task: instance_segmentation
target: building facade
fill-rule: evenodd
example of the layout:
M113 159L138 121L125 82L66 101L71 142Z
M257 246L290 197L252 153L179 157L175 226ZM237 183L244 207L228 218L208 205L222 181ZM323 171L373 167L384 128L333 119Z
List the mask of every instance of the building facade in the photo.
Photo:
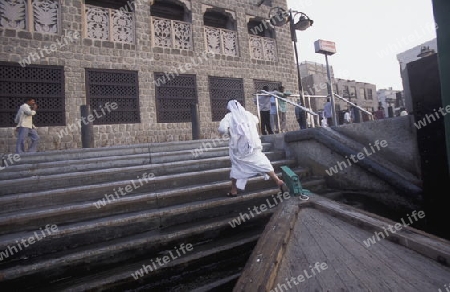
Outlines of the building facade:
M395 113L400 111L400 107L404 107L404 102L402 98L402 91L398 90L395 90L391 87L387 89L381 89L377 90L377 96L379 105L383 107L384 111L385 117L389 117L390 116L389 111L390 107L392 111L390 115L395 116Z
M299 65L300 71L300 75L303 77L315 74L320 74L324 76L327 76L327 69L326 65L320 63L308 61L304 61ZM334 78L334 73L333 66L330 66L330 73L332 78Z
M435 38L425 43L416 46L401 53L397 54L397 59L399 63L400 73L402 80L405 107L408 112L412 112L413 108L408 75L407 68L407 64L413 61L420 59L424 48L431 53L438 53L437 39Z
M258 5L252 0L223 1L219 0L145 0L127 1L91 0L4 0L0 6L0 89L0 152L14 152L16 142L14 116L26 97L35 97L38 107L34 121L41 139L38 151L78 148L82 147L81 127L88 122L93 122L94 147L140 143L192 140L192 105L198 105L200 129L200 138L216 138L219 120L226 114L226 101L231 97L240 100L246 108L256 114L256 106L253 101L255 92L267 84L271 88L282 84L287 91L298 92L295 65L292 61L293 49L288 26L272 27L267 20L270 8L277 6L287 9L285 0L272 1L268 4ZM293 108L288 107L288 129L297 129ZM90 106L90 115L81 116L81 106Z
M336 78L332 78L333 88L333 92L353 103L370 112L377 108L378 104L376 93L376 85L368 83L351 80ZM320 72L305 76L302 75L302 84L304 93L307 101L314 112L321 112L323 109L327 99L328 91L328 80L326 70L324 72ZM343 124L343 119L344 111L350 108L349 104L335 97L336 112L338 115L338 119L339 124ZM363 121L370 120L371 117L361 112L361 117Z

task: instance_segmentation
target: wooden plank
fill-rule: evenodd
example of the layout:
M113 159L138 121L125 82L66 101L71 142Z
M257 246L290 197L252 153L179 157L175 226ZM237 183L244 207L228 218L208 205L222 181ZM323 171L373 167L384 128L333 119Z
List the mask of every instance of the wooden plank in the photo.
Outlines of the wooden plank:
M409 227L392 234L384 240L378 241L368 249L362 242L375 235L374 231L384 232L382 227L396 224L391 220L314 195L309 201L295 201L291 199L280 206L267 226L233 291L315 291L435 291L445 289L450 275L450 269L437 262L438 258L445 263L450 256L450 242ZM291 279L300 275L306 270L310 272L310 266L317 262L327 264L328 268L301 283L295 284Z
M324 291L319 283L317 277L306 278L303 270L310 271L310 265L312 265L316 262L324 262L328 263L326 256L320 246L316 241L314 236L306 226L304 218L310 216L310 209L306 208L302 208L299 213L299 217L297 221L290 241L287 246L287 250L280 266L280 269L271 291L276 291L277 287L279 292L283 287L282 285L287 283L286 278L291 279L292 277L297 278L298 285L293 284L288 291ZM332 272L334 280L340 287L345 287L344 282L340 279L338 274ZM327 270L320 272L325 274L334 268L329 265ZM299 275L303 275L303 278L298 279ZM305 280L301 282L298 280Z
M346 265L360 281L370 289L367 290L380 291L415 291L414 286L410 285L407 281L399 277L396 271L389 268L384 261L379 258L372 256L370 251L362 245L362 241L372 234L334 217L332 222L329 214L328 216L315 216L311 225L317 230L325 230L330 236L325 244L332 242L337 243L330 246L330 251L334 251L336 258L343 259L342 263ZM353 237L356 236L357 240Z
M408 226L404 226L401 230L389 236L387 239L404 246L429 258L447 265L450 265L450 241ZM376 231L383 232L382 226L395 225L395 222L386 218L345 205L320 197L315 196L311 202L315 208L322 210L330 214L333 214L346 221L358 226L359 227L372 232Z
M372 275L367 275L366 263L358 260L351 248L352 241L348 240L348 234L343 232L341 240L337 240L335 236L336 229L334 221L332 222L328 215L316 210L311 210L311 216L306 220L307 228L314 232L316 241L321 247L327 255L327 262L333 269L329 271L330 273L324 273L318 277L323 287L323 291L334 291L338 290L349 291L372 291L369 289L375 285L369 285ZM390 287L382 279L378 279L376 287L373 291L389 291ZM340 277L347 286L341 287L335 285L330 277L332 273L338 273Z
M244 291L268 291L274 281L278 271L279 265L284 255L286 244L289 239L299 211L299 206L293 201L297 198L293 198L290 200L284 201L278 208L267 225L245 267L241 276L234 287L233 292ZM306 205L309 202L305 201Z

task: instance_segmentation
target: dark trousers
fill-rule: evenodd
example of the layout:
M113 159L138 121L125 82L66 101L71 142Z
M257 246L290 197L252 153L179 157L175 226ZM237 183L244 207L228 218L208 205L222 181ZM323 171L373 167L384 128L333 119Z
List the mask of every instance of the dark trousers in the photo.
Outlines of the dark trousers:
M261 123L261 133L262 135L273 134L270 123L270 111L260 111Z
M330 118L327 118L327 122L328 126L333 126L332 122L333 123L331 116Z

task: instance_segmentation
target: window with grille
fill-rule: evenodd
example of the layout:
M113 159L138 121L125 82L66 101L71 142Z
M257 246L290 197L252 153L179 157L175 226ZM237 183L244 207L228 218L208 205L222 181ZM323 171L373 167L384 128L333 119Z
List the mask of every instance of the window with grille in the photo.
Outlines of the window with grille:
M35 98L36 102L38 106L37 113L33 118L33 122L37 127L44 126L61 126L65 125L65 95L64 68L59 66L42 66L30 65L26 67L22 67L18 64L0 63L0 127L15 127L14 118L19 108L24 102L25 98L30 97Z
M226 78L209 76L209 86L211 106L212 121L220 121L227 113L227 101L230 99L235 99L241 103L245 107L244 100L245 102L245 95L244 90L243 79L239 78Z
M87 103L90 107L93 113L95 109L97 113L93 125L108 124L140 123L139 96L138 75L137 71L114 70L92 69L86 69L86 91ZM117 108L109 111L105 110L107 102L117 104Z
M167 74L156 72L154 73L155 85L155 93L157 112L157 123L174 123L191 122L191 104L194 104L198 102L196 85L196 75L186 75L188 74L179 75L174 78L167 78Z
M57 34L60 30L60 23L61 19L60 14L60 4L58 0L2 0L0 3L0 27L11 29L16 29L46 33L50 33Z

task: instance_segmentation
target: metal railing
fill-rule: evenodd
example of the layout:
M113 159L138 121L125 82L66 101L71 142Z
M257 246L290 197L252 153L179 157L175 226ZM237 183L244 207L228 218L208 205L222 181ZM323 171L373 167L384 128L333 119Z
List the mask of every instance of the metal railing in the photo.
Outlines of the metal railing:
M362 108L354 103L353 103L342 97L337 94L334 94L334 96L335 96L341 100L357 108L363 112L369 115L369 116L373 116L374 115L370 112Z
M261 120L259 102L259 96L272 96L276 98L275 101L276 111L278 124L278 128L281 132L280 121L278 111L278 101L279 99L284 101L288 104L301 108L304 111L318 118L320 116L319 115L310 109L303 106L301 106L285 98L279 96L276 94L281 94L283 93L277 91L273 91L269 92L261 89L260 93L256 93L256 98L257 112L260 123L261 125ZM288 95L291 97L299 97L299 95Z

